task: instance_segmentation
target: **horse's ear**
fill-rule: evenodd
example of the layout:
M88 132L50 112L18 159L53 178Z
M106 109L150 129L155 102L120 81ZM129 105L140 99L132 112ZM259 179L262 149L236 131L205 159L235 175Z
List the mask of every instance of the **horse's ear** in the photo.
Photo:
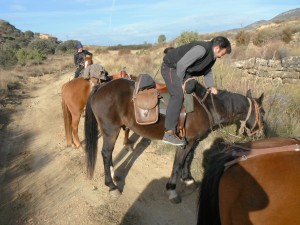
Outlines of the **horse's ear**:
M246 93L246 97L251 98L252 98L252 93L251 89L248 89Z
M259 96L258 100L261 104L264 98L264 93L262 93L260 97Z

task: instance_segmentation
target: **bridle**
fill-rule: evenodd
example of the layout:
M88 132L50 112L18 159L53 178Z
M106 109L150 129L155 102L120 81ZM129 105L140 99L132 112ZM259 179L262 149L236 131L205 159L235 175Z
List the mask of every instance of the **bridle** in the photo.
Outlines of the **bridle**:
M249 98L247 98L249 103L249 108L246 119L245 120L241 120L241 125L239 131L239 135L241 135L245 132L246 132L248 136L252 136L258 133L258 132L261 133L264 127L263 122L260 116L260 107L256 101ZM247 122L251 115L253 105L254 107L255 117L255 121L252 127L252 128L249 129L246 125ZM258 129L254 130L257 125L258 127Z

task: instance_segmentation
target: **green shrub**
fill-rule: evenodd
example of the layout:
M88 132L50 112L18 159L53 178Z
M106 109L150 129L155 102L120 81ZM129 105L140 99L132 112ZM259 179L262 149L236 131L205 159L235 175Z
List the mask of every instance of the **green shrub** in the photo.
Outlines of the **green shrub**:
M22 64L20 65L25 65L29 62L35 62L39 63L46 59L46 56L38 51L39 50L33 49L21 49L17 51L16 56L18 60L18 63Z
M29 48L34 49L45 55L52 54L56 53L55 52L55 49L57 45L57 43L51 40L43 39L35 39L29 43Z
M18 61L16 56L15 53L17 50L18 46L13 43L5 43L0 45L0 67L4 69L10 69L17 64Z
M175 43L177 47L191 42L194 41L199 41L200 39L200 38L197 32L183 32L179 37L175 39Z
M56 53L60 52L67 53L74 53L74 51L76 47L80 42L76 40L69 40L64 42L63 42L58 45L57 46L55 50Z

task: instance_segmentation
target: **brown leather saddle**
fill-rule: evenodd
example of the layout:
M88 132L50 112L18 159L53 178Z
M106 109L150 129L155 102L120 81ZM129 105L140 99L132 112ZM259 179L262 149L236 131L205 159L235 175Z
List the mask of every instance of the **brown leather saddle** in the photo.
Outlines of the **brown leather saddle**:
M141 125L147 125L156 123L159 119L159 114L160 114L159 110L160 100L163 101L162 96L163 93L168 93L167 87L164 83L160 83L156 82L151 88L146 88L142 90L138 90L139 86L138 80L137 82L134 93L133 99L135 115L136 122ZM186 118L186 112L184 104L181 109L180 116L178 120L178 130L181 137L185 137L185 131L184 127Z

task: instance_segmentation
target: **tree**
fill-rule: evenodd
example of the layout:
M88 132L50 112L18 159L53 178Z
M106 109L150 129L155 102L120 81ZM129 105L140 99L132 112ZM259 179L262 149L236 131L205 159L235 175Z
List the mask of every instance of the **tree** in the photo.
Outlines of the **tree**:
M176 46L180 46L191 42L194 41L199 41L200 39L200 38L197 32L183 32L179 37L175 39Z
M159 35L158 40L158 44L162 44L165 43L166 39L166 36L164 34L160 34L162 35Z

